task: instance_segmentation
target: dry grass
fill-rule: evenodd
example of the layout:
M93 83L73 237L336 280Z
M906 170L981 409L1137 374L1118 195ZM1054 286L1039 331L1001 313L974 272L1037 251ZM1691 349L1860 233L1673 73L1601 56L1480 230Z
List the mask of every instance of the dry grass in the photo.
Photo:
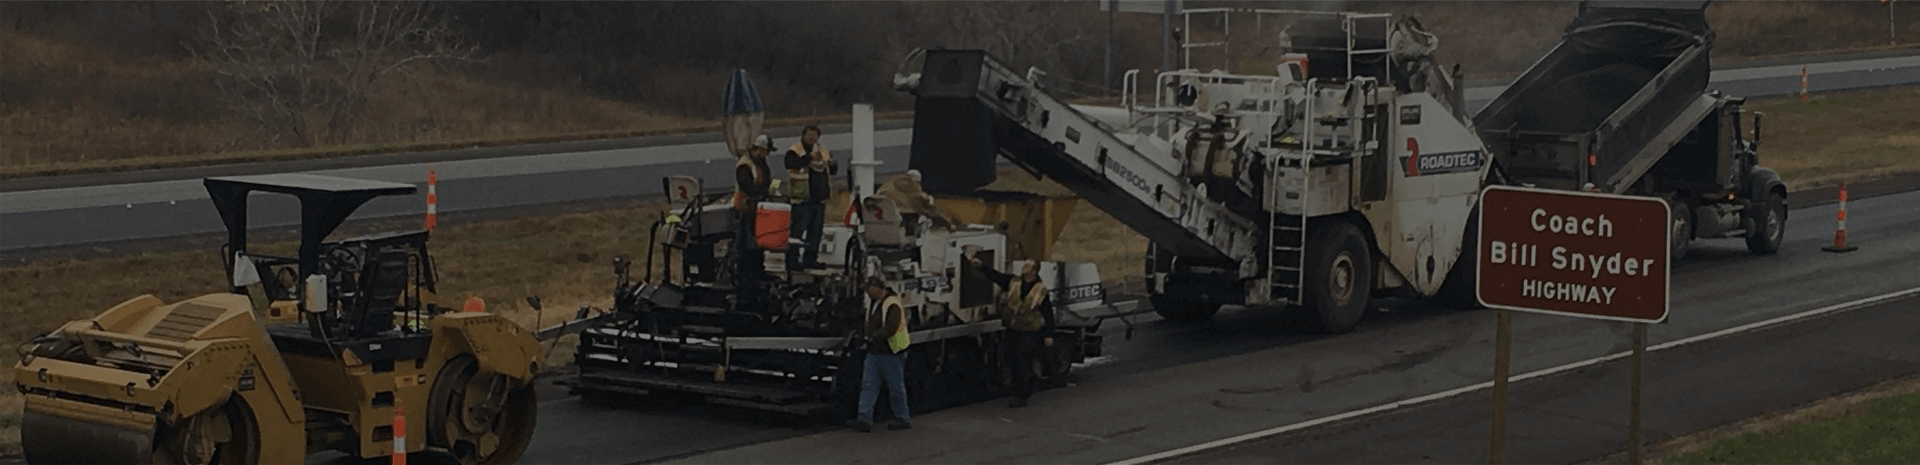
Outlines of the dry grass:
M12 371L13 360L11 355L0 357L0 365L5 367L6 373L0 376L0 387L8 387L5 393L0 393L0 456L12 455L21 453L20 446L20 434L19 423L24 401L21 396L16 390L10 389L13 380Z
M0 127L0 166L60 163L86 163L137 156L174 156L224 150L233 127L227 122L204 119L217 105L202 97L207 93L211 70L193 63L144 60L121 56L107 49L0 28L0 42L6 43L6 53L0 53Z
M214 72L201 61L165 61L122 56L111 49L0 28L0 43L7 43L7 53L0 53L0 153L0 179L91 172L478 147L718 131L717 120L665 116L641 106L590 97L562 86L536 87L489 81L459 73L427 69L386 81L370 95L362 118L344 132L324 135L327 142L313 146L275 136L271 130L248 123L220 102L211 84ZM844 122L846 116L780 119L768 122L772 126ZM897 118L899 113L878 116Z
M1896 91L1813 98L1809 101L1777 100L1749 104L1747 108L1766 113L1761 148L1761 163L1779 171L1793 190L1848 181L1859 181L1903 173L1920 172L1920 137L1920 119L1913 116L1909 109L1920 108L1920 88Z
M1330 9L1413 16L1441 41L1436 59L1446 67L1458 63L1469 80L1517 76L1558 42L1567 23L1577 15L1578 1L1466 1L1314 1L1291 4L1244 2L1217 2L1257 8ZM1717 35L1712 57L1716 63L1734 63L1775 56L1895 48L1920 42L1920 28L1900 27L1898 41L1888 42L1886 7L1872 2L1770 1L1766 2L1716 2L1707 9L1708 22ZM1276 61L1280 52L1269 40L1285 26L1274 19L1242 14L1231 19L1232 50L1238 71L1257 72ZM1193 25L1197 40L1218 39L1218 16L1196 15ZM1220 67L1221 56L1216 49L1195 49L1193 64L1202 69ZM1159 18L1135 18L1130 32L1151 36L1159 31ZM1486 33L1491 27L1500 33Z
M516 84L461 72L423 69L415 76L389 80L369 96L369 105L357 124L309 146L243 120L219 100L212 86L213 72L204 62L124 55L115 48L10 29L0 31L0 122L0 179L64 174L610 138L717 130L711 119L665 114L655 108L681 108L710 97L686 92L661 92L643 105L586 96L576 78ZM1515 75L1554 44L1576 6L1571 2L1468 2L1313 2L1312 7L1413 14L1442 39L1441 63L1460 63L1471 78ZM1708 14L1719 35L1714 58L1722 62L1815 51L1887 46L1884 10L1869 2L1726 2L1713 5ZM775 80L765 83L768 100L783 102L784 114L833 114L773 122L777 126L845 121L820 94ZM1234 52L1242 65L1274 58L1264 41L1278 31L1277 26L1237 17ZM677 89L719 78L717 72L664 69L634 77L636 88ZM1122 35L1156 36L1159 20L1124 17ZM1900 44L1920 42L1920 28L1903 28ZM502 55L503 62L542 64L538 57ZM1484 34L1489 18L1500 18L1503 34ZM1205 36L1209 28L1196 22L1196 35ZM1209 58L1197 57L1196 65L1212 66Z

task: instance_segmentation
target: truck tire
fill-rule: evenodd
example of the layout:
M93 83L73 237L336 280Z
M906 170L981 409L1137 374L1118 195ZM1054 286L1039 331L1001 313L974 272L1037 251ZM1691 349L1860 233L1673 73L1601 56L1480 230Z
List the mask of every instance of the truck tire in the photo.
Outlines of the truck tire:
M1670 204L1672 215L1670 231L1670 263L1676 263L1685 257L1688 251L1689 244L1695 233L1692 203L1684 200L1676 200Z
M1438 293L1437 297L1441 304L1450 308L1463 310L1483 308L1477 297L1477 283L1479 210L1477 205L1467 220L1463 235L1461 252L1446 276Z
M1203 322L1211 318L1220 308L1222 304L1179 299L1164 295L1150 297L1150 302L1155 312L1165 320L1178 323L1194 323Z
M1342 220L1323 220L1309 225L1304 309L1314 332L1333 334L1351 331L1365 315L1371 291L1372 257L1366 240L1351 222Z
M1769 255L1777 253L1782 243L1784 235L1784 224L1787 215L1787 211L1784 194L1777 192L1772 192L1767 195L1762 205L1761 216L1755 219L1754 229L1750 231L1746 239L1747 246L1750 252L1757 255Z

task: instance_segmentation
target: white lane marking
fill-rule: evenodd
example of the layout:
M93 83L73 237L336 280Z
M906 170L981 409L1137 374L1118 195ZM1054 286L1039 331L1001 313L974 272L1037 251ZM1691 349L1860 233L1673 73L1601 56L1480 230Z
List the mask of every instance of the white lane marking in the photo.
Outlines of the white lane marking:
M1139 465L1250 441L1339 421L1457 396L1493 387L1490 381L1451 390L1273 428L1111 463L1110 465ZM1647 347L1648 352L1659 351L1777 325L1791 321L1852 310L1920 294L1920 288L1913 288L1793 314ZM1516 382L1588 367L1629 356L1631 352L1622 352L1514 376L1509 382Z

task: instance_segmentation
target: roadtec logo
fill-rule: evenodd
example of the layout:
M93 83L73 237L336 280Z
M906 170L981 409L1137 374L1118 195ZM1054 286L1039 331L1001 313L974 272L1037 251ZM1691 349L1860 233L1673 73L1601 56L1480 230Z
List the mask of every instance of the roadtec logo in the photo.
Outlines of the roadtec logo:
M1485 162L1482 152L1477 150L1468 151L1426 154L1418 154L1408 157L1402 157L1402 163L1407 177L1477 171Z
M1101 301L1104 297L1104 288L1102 284L1086 284L1052 291L1052 299L1059 305L1067 305L1092 301Z

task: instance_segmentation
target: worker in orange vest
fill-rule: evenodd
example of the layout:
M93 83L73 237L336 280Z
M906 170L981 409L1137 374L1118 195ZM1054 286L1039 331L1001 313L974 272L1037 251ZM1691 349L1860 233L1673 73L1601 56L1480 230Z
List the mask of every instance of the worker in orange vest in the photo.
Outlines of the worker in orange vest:
M773 140L763 133L755 139L753 144L736 162L736 187L733 197L732 206L737 216L733 245L735 260L734 282L736 289L747 291L740 294L744 296L755 295L764 274L764 251L756 245L756 219L759 203L767 198L770 184L772 180L766 158L774 147Z

